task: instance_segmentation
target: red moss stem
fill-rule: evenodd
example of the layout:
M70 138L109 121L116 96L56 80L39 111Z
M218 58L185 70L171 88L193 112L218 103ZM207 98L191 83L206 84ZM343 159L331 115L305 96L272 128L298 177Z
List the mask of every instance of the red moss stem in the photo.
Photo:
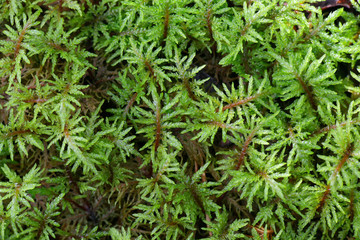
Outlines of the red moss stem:
M349 144L349 145L344 154L342 158L336 167L331 176L329 180L330 181L329 184L330 184L335 181L337 176L341 170L344 164L346 163L350 156L352 152L353 146L353 144Z
M17 54L18 56L21 46L21 44L24 38L26 32L29 27L30 27L31 23L29 20L24 27L22 31L21 31L16 43L15 48L14 56L16 57L14 57L16 60Z
M246 139L242 147L238 161L235 169L238 170L243 163L246 155L247 153L248 148L250 144L258 129L258 127L256 127L249 135Z
M160 102L158 99L156 102L156 110L155 114L156 118L156 129L155 146L155 152L156 152L158 148L160 143L161 133L161 109Z
M296 74L296 78L301 85L306 94L310 104L315 111L317 111L317 105L313 95L311 89L303 80L298 74Z
M316 131L312 134L310 135L312 136L326 132L331 131L329 130L336 129L338 127L342 127L349 123L351 124L355 124L360 123L360 120L353 120L349 122L343 122L339 124L330 125L323 128L317 131Z
M206 10L206 23L210 38L211 43L213 44L212 46L212 50L213 54L215 54L217 49L216 42L213 36L212 22L212 18L213 14L212 15L212 10L209 5L208 8ZM208 1L211 2L211 1L212 0Z
M59 12L62 13L63 11L63 0L59 0Z
M138 93L134 93L130 100L129 101L126 107L125 107L123 115L126 115L134 103L137 97Z
M189 83L189 80L188 79L184 79L184 81L183 79L184 85L188 93L190 98L195 101L197 100L197 99L193 92L192 91L191 87Z
M208 8L206 12L206 22L210 37L211 42L214 42L213 34L212 25L212 19L211 21L212 13L212 9L210 8Z
M164 42L168 35L169 25L170 15L169 8L169 4L167 3L165 8L164 23L164 24L163 40Z
M329 184L326 187L326 188L325 192L324 192L319 204L317 208L318 211L322 211L320 210L322 209L324 205L326 200L328 197L330 193L331 188Z
M156 79L155 73L153 68L148 60L145 60L144 63L150 73L151 77L151 78Z
M32 99L24 100L25 103L43 103L47 101L49 99L41 99L37 98L39 99Z
M6 134L5 137L12 137L17 135L21 135L31 133L31 130L27 129L29 130L20 130L11 132Z
M252 96L250 96L244 99L237 101L237 102L226 105L222 108L222 111L226 111L225 110L233 108L238 106L241 105L245 104L257 98L263 94L264 93L259 93L257 94L256 94ZM217 112L220 110L218 109L215 111Z
M324 192L319 204L317 208L319 212L322 209L325 204L326 200L329 196L331 189L332 184L336 181L336 178L338 174L341 170L344 164L346 163L350 156L352 152L353 148L353 144L349 144L343 155L343 156L338 164L334 170L331 176L328 181L325 192Z

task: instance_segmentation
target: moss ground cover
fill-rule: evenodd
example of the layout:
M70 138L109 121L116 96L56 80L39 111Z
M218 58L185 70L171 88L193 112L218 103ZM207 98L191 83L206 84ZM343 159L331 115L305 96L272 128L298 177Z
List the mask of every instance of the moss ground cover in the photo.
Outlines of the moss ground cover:
M360 76L359 3L354 1L236 0L0 0L0 239L8 240L33 239L172 239L230 239L360 239L360 194L359 190L360 164Z

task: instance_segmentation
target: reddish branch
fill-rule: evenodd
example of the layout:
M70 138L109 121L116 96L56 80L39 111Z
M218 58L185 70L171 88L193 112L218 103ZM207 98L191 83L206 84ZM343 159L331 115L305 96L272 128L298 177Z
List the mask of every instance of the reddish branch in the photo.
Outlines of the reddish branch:
M210 8L208 8L206 12L206 20L207 26L209 33L211 41L214 42L213 34L212 25L211 16L212 18L212 9Z
M16 58L20 50L21 44L24 38L25 34L27 30L30 26L31 25L31 21L28 21L21 32L17 40L15 47L15 54L14 52L15 58Z
M244 99L237 101L237 102L226 105L222 108L222 111L226 111L225 110L233 108L238 106L241 105L245 104L257 98L263 94L264 93L259 93L257 94L256 94L252 96L250 96ZM218 109L215 111L217 112L220 110Z
M69 137L70 139L70 134L67 124L65 124L64 130L64 134L66 138L70 140Z
M135 101L137 97L138 93L134 93L133 96L132 96L124 110L124 114L125 116L128 112L130 108L131 108Z
M341 170L344 164L346 163L350 156L352 152L353 148L353 144L349 144L349 145L344 153L344 154L342 158L334 170L329 180L329 182L323 195L318 206L318 210L321 210L323 207L325 203L325 202L329 195L331 190L331 186L336 179L336 178L338 174Z
M349 158L351 154L353 149L353 145L351 144L350 143L344 154L341 160L335 169L331 177L330 178L330 184L333 181L335 181L336 177L341 170L343 166Z
M189 83L189 80L188 79L184 79L184 81L183 79L184 85L188 93L190 98L195 101L197 100L196 97L192 91L191 87Z
M155 147L155 152L156 152L159 146L161 135L161 110L160 101L156 101L156 113L155 111L156 119L156 130Z
M339 124L330 125L321 129L317 131L310 135L312 136L323 133L323 132L327 132L333 129L337 129L335 128L344 126L349 123L352 124L360 123L360 120L353 120L349 122L343 122Z
M62 13L63 11L63 0L59 0L58 3L59 1L59 12Z
M12 137L17 135L21 135L31 133L32 131L28 129L29 130L20 130L11 132L6 134L5 137Z
M324 205L326 200L328 197L330 193L331 188L329 184L326 187L326 189L321 199L317 209L320 210L322 209Z
M153 68L148 60L146 59L144 62L145 65L148 69L152 78L155 79L156 79L155 73Z
M164 42L166 38L167 38L169 26L170 13L169 12L169 5L168 2L165 8L164 24L163 40Z
M252 130L252 131L246 139L242 147L238 161L235 169L238 170L243 163L246 155L247 153L248 148L250 144L258 129L258 127Z
M26 103L43 103L47 101L49 99L41 99L37 98L39 99L29 99L23 101Z
M316 112L317 110L317 105L314 98L310 87L308 86L307 85L303 80L297 73L296 75L296 79L298 80L306 94L309 101L312 107Z

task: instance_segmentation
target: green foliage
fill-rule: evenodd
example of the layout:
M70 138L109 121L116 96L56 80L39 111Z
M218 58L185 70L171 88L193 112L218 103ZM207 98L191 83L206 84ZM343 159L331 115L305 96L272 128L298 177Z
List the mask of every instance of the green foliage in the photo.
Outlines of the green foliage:
M360 239L360 198L359 194L360 162L360 76L359 3L351 0L352 8L343 7L324 9L316 7L316 1L174 0L102 0L44 0L0 0L0 239L172 239Z
M131 236L130 229L125 230L123 227L121 230L121 232L118 230L114 228L111 228L109 232L112 240L116 240L120 239L127 240L131 240ZM142 238L140 237L138 238L136 238L136 240L140 240Z
M34 212L30 212L28 216L24 218L24 221L29 223L29 228L24 232L29 232L26 238L28 239L32 239L36 238L41 239L50 239L50 237L56 237L54 229L59 228L60 224L50 218L54 218L60 214L59 207L57 206L60 202L64 195L65 194L61 194L50 203L46 203L46 209L43 214L38 208L34 208Z

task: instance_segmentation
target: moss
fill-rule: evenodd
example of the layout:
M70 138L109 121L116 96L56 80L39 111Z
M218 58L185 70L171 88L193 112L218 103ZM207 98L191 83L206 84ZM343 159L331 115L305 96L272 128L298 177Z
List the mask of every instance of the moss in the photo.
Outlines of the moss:
M360 163L359 105L360 81L358 62L360 50L358 13L360 5L354 1L333 7L319 1L298 1L152 0L97 1L91 0L4 1L0 2L0 210L0 239L336 239L360 239L359 196L358 180Z

